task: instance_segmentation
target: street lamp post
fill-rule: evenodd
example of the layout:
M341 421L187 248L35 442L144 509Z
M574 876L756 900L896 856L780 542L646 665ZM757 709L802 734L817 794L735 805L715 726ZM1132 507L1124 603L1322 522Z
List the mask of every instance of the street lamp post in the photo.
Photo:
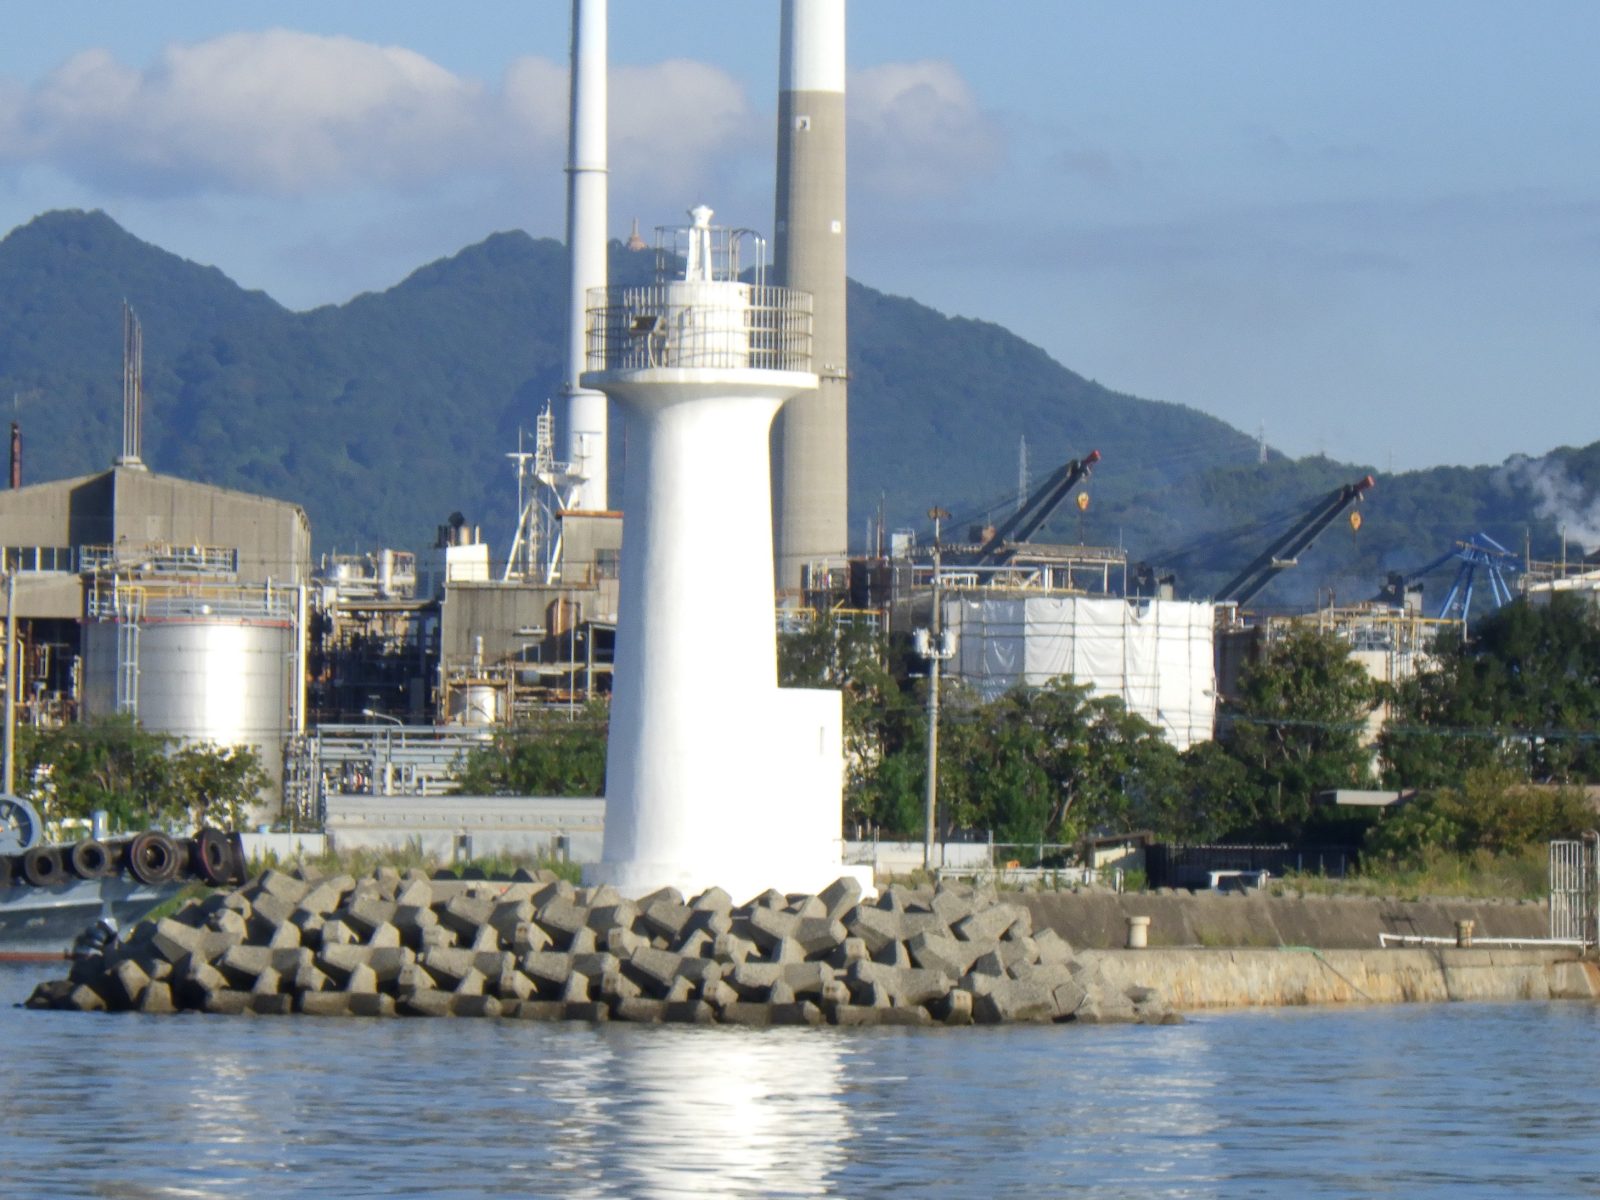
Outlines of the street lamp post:
M377 738L374 734L374 778L372 782L374 794L389 795L393 793L393 737L392 730L385 726L383 733L383 761L380 767L377 761ZM404 723L393 716L376 711L371 708L363 708L362 715L371 718L388 722L394 726L403 727ZM379 789L378 775L381 775L381 793Z
M917 652L929 663L927 711L928 726L924 826L924 870L934 870L934 844L936 817L938 730L941 663L954 655L942 626L942 615L940 611L940 582L941 558L940 522L951 515L940 507L929 509L928 515L934 521L933 567L931 585L930 628L915 630Z

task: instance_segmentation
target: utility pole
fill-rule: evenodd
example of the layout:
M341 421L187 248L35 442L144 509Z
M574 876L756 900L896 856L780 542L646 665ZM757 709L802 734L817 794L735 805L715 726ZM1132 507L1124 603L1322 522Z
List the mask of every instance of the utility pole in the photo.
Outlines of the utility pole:
M924 836L924 870L934 870L933 851L935 831L937 784L937 754L941 663L954 655L942 626L942 615L940 609L940 580L941 558L940 522L951 515L941 508L935 507L927 512L934 525L930 628L915 630L916 650L929 664L927 711L928 720Z
M4 708L3 779L5 796L14 796L15 744L15 715L17 688L17 664L15 599L16 571L7 569L6 574L6 603L5 697Z

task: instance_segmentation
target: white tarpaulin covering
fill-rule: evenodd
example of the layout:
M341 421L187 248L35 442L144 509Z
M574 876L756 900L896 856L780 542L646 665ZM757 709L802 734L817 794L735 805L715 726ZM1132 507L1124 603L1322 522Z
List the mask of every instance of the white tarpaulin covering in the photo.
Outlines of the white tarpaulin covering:
M957 633L957 651L951 670L989 700L1019 685L1041 686L1064 674L1099 694L1120 697L1131 711L1154 723L1179 750L1212 737L1215 685L1213 655L1213 605L1204 602L1077 596L1040 596L1023 599L946 599L944 622Z

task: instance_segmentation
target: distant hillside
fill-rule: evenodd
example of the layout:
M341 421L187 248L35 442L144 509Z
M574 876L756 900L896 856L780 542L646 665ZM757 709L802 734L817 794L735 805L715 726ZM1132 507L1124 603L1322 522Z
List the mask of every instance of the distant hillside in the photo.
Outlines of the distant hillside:
M102 469L120 446L120 303L125 296L139 312L145 333L146 461L159 470L293 500L308 509L318 550L422 545L451 510L483 526L499 556L514 522L515 483L507 455L559 385L565 269L559 242L503 232L419 270L389 290L300 314L238 287L222 274L142 243L102 213L53 212L11 232L0 244L0 393L24 427L28 481ZM1370 469L1320 460L1258 462L1253 439L1194 409L1121 395L1075 374L997 325L960 319L851 283L851 529L859 541L881 500L889 525L914 525L933 503L974 521L1015 503L1018 439L1027 436L1035 482L1064 460L1099 448L1105 460L1091 482L1092 507L1058 518L1057 536L1126 546L1132 556L1179 569L1185 589L1204 593L1267 543L1273 517L1289 518L1320 494ZM1437 556L1453 537L1482 528L1518 548L1528 528L1544 552L1553 552L1555 524L1536 515L1534 496L1491 468L1461 468L1380 478L1358 536L1339 526L1262 601L1296 602L1331 584L1347 600L1376 591L1385 569L1406 569ZM1581 492L1600 476L1599 446L1565 453ZM613 278L643 280L652 258L613 247ZM612 438L620 473L625 437Z

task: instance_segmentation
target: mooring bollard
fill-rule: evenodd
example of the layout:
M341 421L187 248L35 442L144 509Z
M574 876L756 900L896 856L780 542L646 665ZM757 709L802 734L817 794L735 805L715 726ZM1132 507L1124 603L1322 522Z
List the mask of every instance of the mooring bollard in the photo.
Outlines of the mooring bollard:
M1456 943L1458 948L1471 948L1475 923L1473 919L1461 919L1456 921Z
M1143 949L1148 947L1148 932L1152 917L1146 916L1129 916L1127 920L1127 949Z

